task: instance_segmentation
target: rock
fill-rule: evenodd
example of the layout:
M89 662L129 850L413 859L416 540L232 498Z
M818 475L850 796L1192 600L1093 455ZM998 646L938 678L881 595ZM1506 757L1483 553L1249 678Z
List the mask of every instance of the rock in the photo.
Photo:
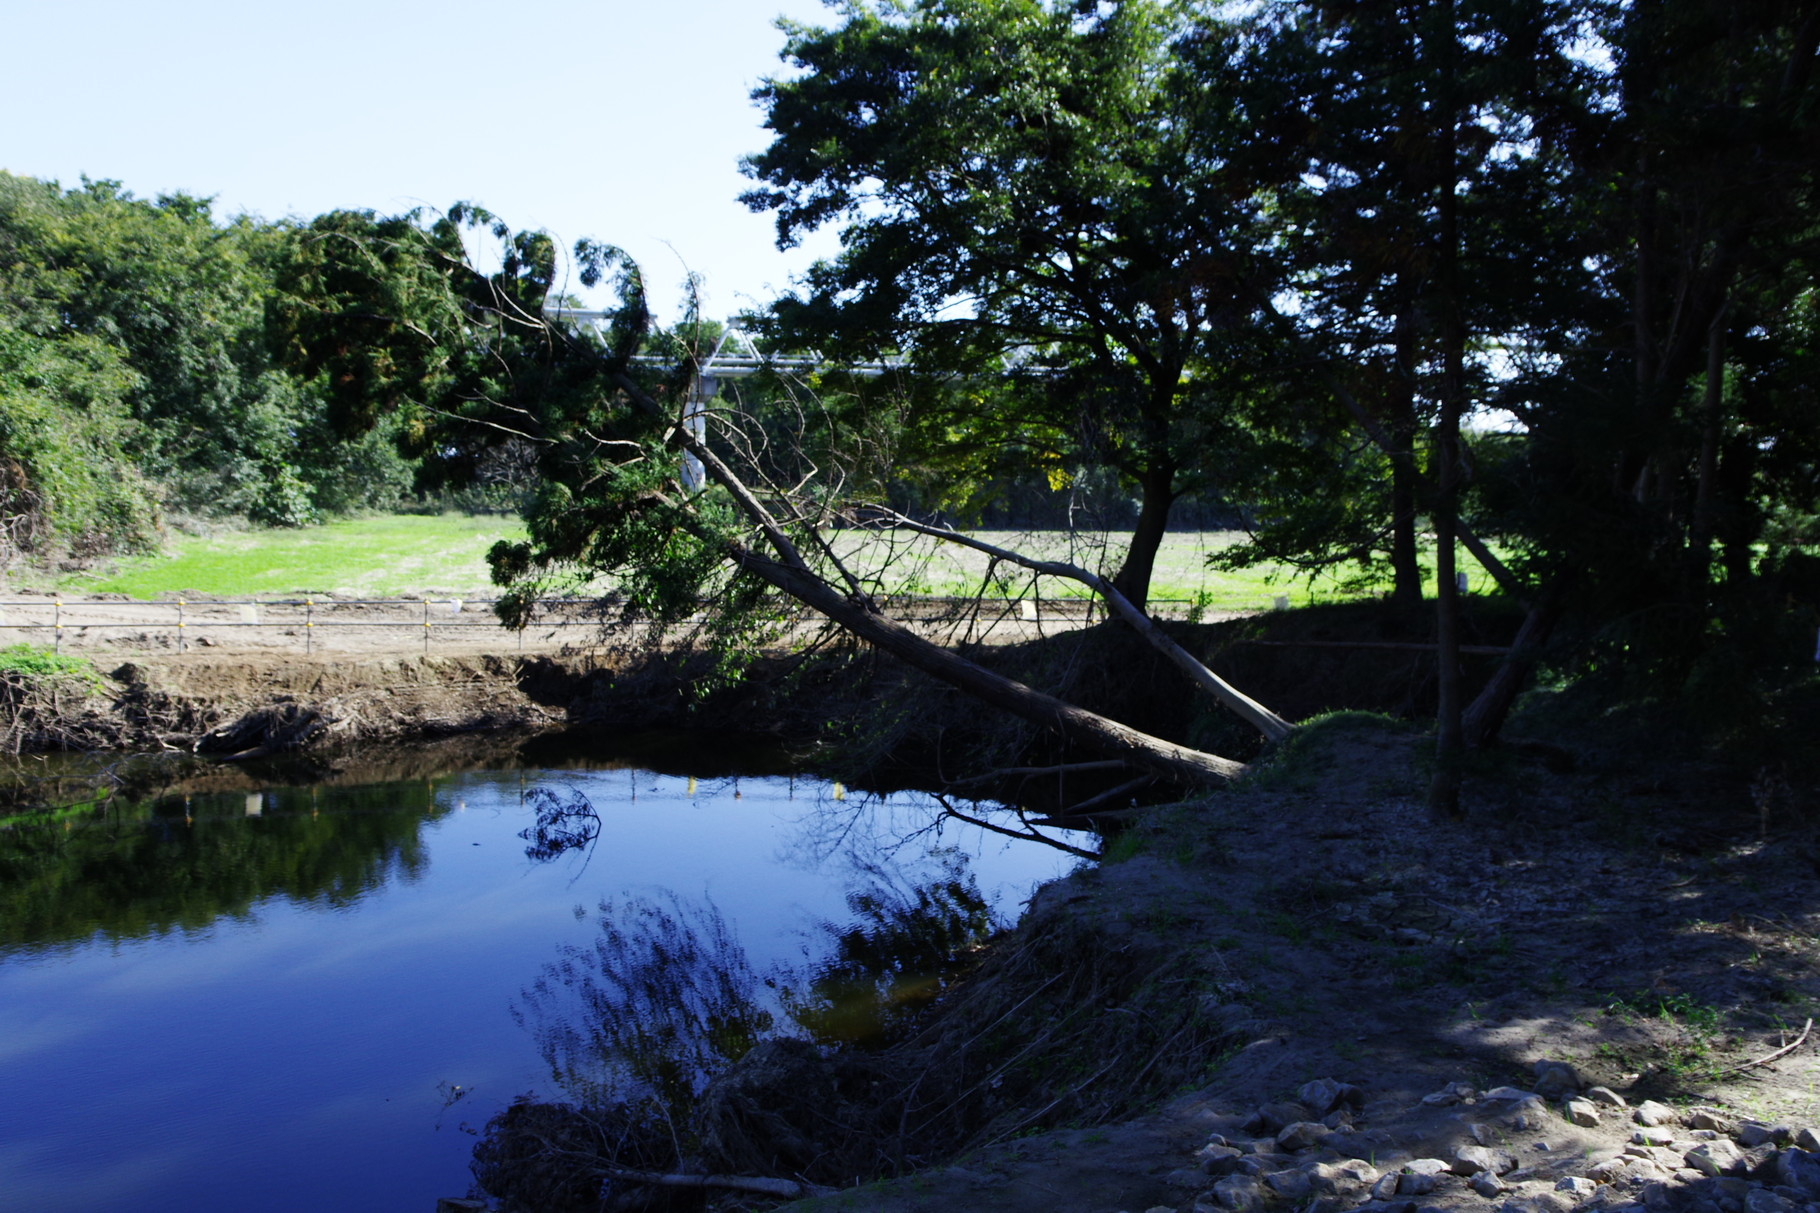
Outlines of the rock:
M1477 1145L1484 1146L1494 1146L1499 1139L1499 1134L1489 1126L1481 1123L1469 1123L1467 1129L1469 1134Z
M1229 1146L1209 1144L1197 1152L1196 1157L1203 1172L1209 1174L1229 1174L1238 1168L1239 1161L1245 1157L1242 1152Z
M1260 1106L1242 1127L1246 1132L1261 1136L1273 1136L1287 1125L1307 1119L1307 1110L1298 1103L1278 1102Z
M1257 1177L1293 1166L1295 1161L1291 1156L1276 1153L1272 1151L1261 1151L1241 1158L1234 1169L1235 1173Z
M1742 1158L1742 1152L1730 1141L1722 1138L1714 1141L1705 1142L1685 1153L1683 1157L1687 1166L1709 1177L1717 1177L1730 1171Z
M1769 1142L1745 1151L1731 1171L1759 1183L1772 1184L1777 1180L1776 1159L1779 1153L1778 1147Z
M1379 1177L1371 1189L1371 1197L1374 1202L1386 1201L1397 1194L1403 1175L1393 1172Z
M1580 1077L1572 1064L1558 1061L1542 1060L1535 1063L1535 1093L1546 1099L1553 1099L1570 1094L1577 1094L1583 1086Z
M1333 1112L1322 1118L1321 1123L1331 1130L1338 1131L1352 1128L1352 1116L1350 1112L1345 1110Z
M1589 1088L1583 1093L1584 1097L1598 1104L1622 1109L1628 1107L1627 1101L1622 1096L1606 1086L1594 1086Z
M1589 1198L1597 1192L1599 1185L1595 1180L1589 1178L1574 1176L1569 1176L1563 1178L1556 1183L1555 1190L1568 1193L1579 1198Z
M1646 1127L1634 1131L1629 1139L1631 1143L1637 1145L1662 1147L1669 1146L1674 1140L1673 1130L1665 1127Z
M1690 1127L1697 1130L1710 1130L1730 1135L1736 1133L1736 1126L1727 1118L1714 1109L1708 1108L1694 1108L1688 1113L1687 1122Z
M1489 1171L1496 1175L1501 1175L1515 1168L1517 1164L1516 1158L1504 1150L1475 1145L1459 1147L1454 1153L1451 1169L1453 1173L1464 1176L1471 1176L1483 1171Z
M1170 1186L1192 1190L1198 1192L1205 1189L1204 1175L1199 1170L1185 1169L1175 1169L1163 1176L1163 1182Z
M1588 1168L1587 1177L1595 1182L1607 1184L1616 1183L1632 1174L1632 1165L1636 1160L1623 1157L1616 1157L1599 1162Z
M1400 1153L1396 1148L1394 1139L1379 1131L1350 1131L1341 1130L1332 1133L1320 1141L1323 1151L1330 1151L1347 1158L1376 1160L1381 1165L1388 1165L1387 1160Z
M1804 1127L1795 1134L1793 1144L1801 1149L1811 1152L1820 1153L1820 1136L1811 1128Z
M1820 1153L1797 1149L1786 1149L1779 1152L1775 1160L1776 1176L1779 1183L1800 1192L1806 1201L1820 1200Z
M1421 1102L1427 1106L1452 1106L1459 1103L1472 1101L1475 1097L1475 1091L1469 1084L1456 1082L1449 1084L1442 1089L1423 1097Z
M1496 1175L1489 1171L1480 1171L1472 1176L1468 1182L1470 1187L1479 1195L1488 1199L1498 1196L1505 1190L1505 1185Z
M1361 1160L1349 1160L1342 1163L1317 1163L1306 1169L1312 1189L1319 1194L1352 1197L1364 1191L1377 1181L1379 1176L1376 1168Z
M1263 1176L1263 1184L1278 1196L1290 1201L1298 1202L1311 1195L1312 1187L1308 1171L1298 1168L1292 1168Z
M1755 1188L1745 1196L1743 1204L1747 1213L1794 1213L1797 1207L1794 1202L1778 1194L1762 1188Z
M1276 1145L1280 1151L1291 1153L1314 1146L1333 1131L1319 1122L1307 1121L1297 1121L1286 1126L1277 1134Z
M1793 1139L1793 1130L1788 1125L1767 1125L1760 1122L1745 1122L1737 1127L1735 1137L1739 1144L1747 1149L1767 1143L1782 1143Z
M1298 1098L1314 1117L1322 1117L1342 1106L1360 1110L1363 1106L1363 1092L1356 1086L1330 1078L1320 1078L1305 1084L1297 1091Z
M1564 1112L1570 1123L1582 1127L1595 1127L1602 1121L1597 1105L1589 1098L1575 1098L1565 1101Z
M1526 1099L1535 1097L1534 1093L1525 1091L1509 1086L1499 1086L1484 1093L1481 1098L1487 1102L1519 1102Z
M1215 1203L1222 1209L1238 1213L1249 1213L1260 1208L1264 1202L1264 1189L1256 1178L1248 1176L1230 1176L1218 1181L1214 1186L1213 1192Z
M1500 1206L1500 1213L1565 1213L1573 1207L1570 1200L1552 1191L1545 1191L1532 1194L1527 1193Z
M1404 1172L1399 1176L1396 1191L1398 1195L1409 1196L1421 1196L1431 1194L1442 1184L1442 1175L1413 1172Z
M1677 1123L1680 1119L1673 1108L1653 1100L1646 1100L1635 1109L1632 1119L1635 1123L1647 1127L1665 1126Z

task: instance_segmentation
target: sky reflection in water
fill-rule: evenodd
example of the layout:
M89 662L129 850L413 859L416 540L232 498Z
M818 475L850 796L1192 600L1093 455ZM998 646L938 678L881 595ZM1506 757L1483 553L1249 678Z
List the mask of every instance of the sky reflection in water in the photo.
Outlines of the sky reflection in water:
M111 810L92 819L0 831L0 1142L0 1189L10 1207L161 1210L425 1209L467 1189L470 1132L519 1092L559 1096L532 1036L511 1012L564 947L590 947L602 899L658 898L711 906L730 926L757 970L803 961L804 949L826 943L815 924L848 919L846 896L880 863L906 884L940 873L931 846L959 846L988 898L1007 916L1035 884L1068 868L1068 857L955 827L896 846L931 821L915 798L834 801L824 784L782 777L700 780L645 771L566 769L472 773L355 788L273 789L260 796L195 797L145 810ZM526 857L527 792L537 786L583 794L601 818L595 843L540 864Z

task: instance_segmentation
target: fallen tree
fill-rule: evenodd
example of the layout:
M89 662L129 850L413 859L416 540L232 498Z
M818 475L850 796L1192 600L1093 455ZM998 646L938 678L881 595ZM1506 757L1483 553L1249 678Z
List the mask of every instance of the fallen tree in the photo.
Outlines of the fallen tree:
M397 412L434 479L473 479L506 453L535 468L525 542L497 544L490 556L506 622L522 625L555 580L581 585L605 573L616 578L629 608L663 629L692 619L734 671L780 632L785 598L919 671L1078 746L1184 787L1223 783L1243 772L1245 764L1153 736L990 670L888 616L880 605L888 568L851 568L829 535L882 496L892 468L889 428L857 398L832 398L777 375L742 396L706 393L697 375L711 327L692 318L670 333L654 334L637 266L613 247L583 240L574 250L584 285L614 291L619 299L597 329L560 320L557 249L543 233L516 233L476 208L458 207L432 224L407 224L343 216L314 252L335 292L306 301L318 311L310 330L329 352L310 355L342 395L338 414L356 427ZM1219 680L1099 573L1029 557L874 508L873 524L967 544L997 560L1082 582L1199 685L1273 741L1287 735L1291 724ZM465 248L478 227L499 240L498 271L477 271ZM666 356L639 358L656 335Z

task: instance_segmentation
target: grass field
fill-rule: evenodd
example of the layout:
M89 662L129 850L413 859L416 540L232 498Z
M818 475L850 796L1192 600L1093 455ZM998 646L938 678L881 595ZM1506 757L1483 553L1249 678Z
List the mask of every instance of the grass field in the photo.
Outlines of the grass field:
M484 554L496 540L523 537L523 527L511 517L447 514L439 516L404 515L344 520L302 530L244 530L209 536L177 536L162 554L125 560L113 571L61 577L53 587L71 593L120 593L143 599L185 591L228 597L279 597L309 593L380 597L452 595L475 599L492 596ZM1239 534L1178 532L1167 536L1153 581L1153 599L1221 611L1264 609L1281 595L1295 605L1356 595L1376 587L1344 588L1332 577L1306 581L1282 569L1256 568L1233 573L1208 570L1204 561L1208 553L1242 540ZM979 591L987 575L988 559L973 550L927 540L891 547L888 538L843 531L834 536L835 547L857 567L881 568L886 592L965 596ZM1102 570L1116 567L1122 539L1051 532L981 534L998 546ZM1039 590L1043 597L1081 596L1085 589L1074 583L1044 578ZM1031 574L1001 567L1009 581L995 593L1028 593ZM1483 583L1476 565L1463 557L1463 564Z
M209 536L175 536L162 554L120 561L118 569L105 575L80 574L61 580L57 587L72 592L113 592L148 600L166 592L191 591L226 597L283 596L310 593L386 597L444 594L483 598L492 592L484 554L497 540L523 538L523 527L514 517L447 514L439 516L401 515L341 520L302 529L254 529Z

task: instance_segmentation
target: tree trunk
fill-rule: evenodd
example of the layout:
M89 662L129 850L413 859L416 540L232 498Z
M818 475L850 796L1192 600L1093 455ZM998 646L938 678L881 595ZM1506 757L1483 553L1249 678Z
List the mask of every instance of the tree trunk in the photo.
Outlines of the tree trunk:
M1444 171L1439 192L1441 313L1443 317L1443 376L1438 433L1438 482L1433 521L1436 538L1437 592L1437 720L1435 768L1429 791L1430 814L1438 820L1461 818L1460 794L1464 763L1464 744L1459 638L1459 605L1455 561L1460 475L1459 422L1463 410L1465 329L1458 269L1460 244L1456 187L1459 109L1455 95L1455 27L1451 0L1443 5L1445 24L1441 39L1444 130L1441 135Z
M1722 309L1709 328L1705 378L1701 410L1701 443L1697 469L1696 492L1689 538L1687 594L1691 602L1704 602L1710 579L1719 453L1722 431L1725 362L1726 312Z
M698 538L723 550L729 560L843 628L910 665L978 699L1049 730L1068 741L1124 761L1179 785L1204 786L1229 782L1247 770L1245 764L1160 739L1042 693L989 670L914 633L878 612L871 604L842 594L811 569L770 511L699 435L680 425L670 430L669 442L700 460L708 476L728 491L738 508L778 554L775 560L702 524L692 528ZM670 414L623 372L614 376L615 384L643 408L661 418ZM685 523L700 521L684 513Z
M1391 559L1393 574L1393 602L1411 612L1419 608L1424 597L1417 535L1417 490L1420 477L1415 458L1415 436L1417 425L1415 402L1417 347L1413 292L1408 273L1398 273L1398 314L1395 322L1390 421L1387 431L1394 448L1386 453L1391 461L1392 485L1392 520Z
M1180 785L1199 786L1229 782L1247 769L1244 764L1165 741L1047 695L987 669L912 632L887 617L847 599L812 573L772 559L740 546L730 553L739 565L845 629L920 670L983 701L1054 732L1069 742L1114 757Z
M1528 682L1548 639L1560 617L1565 596L1561 585L1555 584L1545 590L1539 603L1528 611L1506 658L1465 712L1462 727L1465 745L1470 748L1484 748L1495 741L1517 696Z
M1147 611L1148 596L1157 554L1166 535L1169 518L1175 495L1175 469L1171 463L1159 462L1146 467L1140 477L1140 512L1125 559L1111 583L1140 611Z
M1423 596L1423 582L1418 550L1416 476L1413 453L1413 435L1408 429L1400 427L1392 431L1393 440L1398 444L1399 452L1392 457L1392 515L1391 561L1393 573L1392 600L1398 606L1412 612L1420 607Z

